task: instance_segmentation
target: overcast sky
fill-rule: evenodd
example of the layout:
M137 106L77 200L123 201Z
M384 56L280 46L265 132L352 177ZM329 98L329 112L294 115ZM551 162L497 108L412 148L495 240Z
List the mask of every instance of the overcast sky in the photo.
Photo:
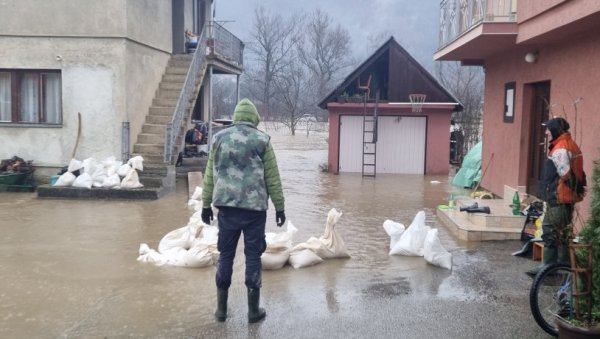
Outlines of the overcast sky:
M214 0L216 21L232 21L223 23L226 28L244 41L248 41L254 17L254 10L257 6L261 5L273 13L278 13L285 17L297 12L309 12L318 7L329 15L334 20L334 24L339 23L351 33L351 44L357 58L362 62L376 50L369 48L369 37L387 33L383 43L391 35L418 61L431 72L434 64L433 55L438 45L439 17L440 0L304 0L300 1L284 0Z

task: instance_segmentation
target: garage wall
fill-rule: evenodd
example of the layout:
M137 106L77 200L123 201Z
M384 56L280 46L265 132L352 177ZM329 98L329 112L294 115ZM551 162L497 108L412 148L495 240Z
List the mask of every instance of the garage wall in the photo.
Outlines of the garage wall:
M378 121L378 137L376 153L376 173L411 174L424 174L425 166L425 152L427 119L423 117L399 116L381 116ZM362 172L363 146L363 116L341 116L340 141L340 159L339 172Z

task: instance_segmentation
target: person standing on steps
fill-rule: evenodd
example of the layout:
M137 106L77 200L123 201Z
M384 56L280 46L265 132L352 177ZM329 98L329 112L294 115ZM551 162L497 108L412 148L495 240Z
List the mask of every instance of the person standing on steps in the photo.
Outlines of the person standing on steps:
M269 197L276 210L276 223L280 228L285 221L284 200L279 172L275 155L270 140L270 136L257 129L260 118L255 106L249 99L242 99L237 105L234 111L232 126L216 133L211 140L212 144L204 176L202 197L203 205L201 216L204 223L209 224L213 217L211 202L218 210L218 249L220 253L216 274L217 300L216 320L222 322L227 319L227 299L233 271L233 263L239 238L243 231L244 237L244 251L246 263L245 282L248 300L248 321L252 323L260 321L266 317L265 309L259 307L262 269L261 256L266 248L265 233L266 215Z
M568 247L573 235L572 222L575 203L582 201L585 194L586 176L583 170L583 156L579 147L572 138L569 129L569 124L564 118L554 118L542 123L546 128L546 135L549 141L548 150L548 157L544 165L540 186L539 196L546 204L546 210L542 224L542 239L544 243L543 258L543 263L531 269L525 273L533 277L540 271L543 266L555 263L568 261Z

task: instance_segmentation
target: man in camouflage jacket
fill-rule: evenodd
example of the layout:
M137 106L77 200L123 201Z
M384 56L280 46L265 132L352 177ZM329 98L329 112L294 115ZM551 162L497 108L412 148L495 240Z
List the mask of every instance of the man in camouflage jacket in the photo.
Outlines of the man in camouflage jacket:
M265 310L259 307L261 280L261 256L266 248L265 234L266 214L269 196L276 209L276 224L281 227L285 221L284 198L276 158L268 135L256 128L260 120L256 107L249 99L243 99L237 105L234 112L232 125L214 135L204 177L202 199L203 203L202 220L208 225L213 218L211 203L219 210L217 217L219 226L218 245L220 256L217 266L216 280L217 290L217 310L214 315L218 321L225 321L227 314L227 297L233 271L233 263L239 238L244 232L244 250L246 262L245 282L248 292L248 322L258 322L266 316Z

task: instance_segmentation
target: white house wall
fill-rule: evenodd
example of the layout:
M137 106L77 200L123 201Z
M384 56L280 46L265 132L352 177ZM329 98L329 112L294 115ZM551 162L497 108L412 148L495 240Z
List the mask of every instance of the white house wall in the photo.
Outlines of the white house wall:
M111 0L99 1L77 0L1 0L0 5L0 68L13 69L57 69L62 71L62 116L63 124L59 127L0 125L0 160L17 155L34 162L40 170L46 167L63 167L70 160L77 134L77 113L82 112L82 128L76 157L81 159L92 156L98 158L114 155L120 160L121 152L122 123L128 121L130 125L130 150L148 112L171 53L171 0Z

